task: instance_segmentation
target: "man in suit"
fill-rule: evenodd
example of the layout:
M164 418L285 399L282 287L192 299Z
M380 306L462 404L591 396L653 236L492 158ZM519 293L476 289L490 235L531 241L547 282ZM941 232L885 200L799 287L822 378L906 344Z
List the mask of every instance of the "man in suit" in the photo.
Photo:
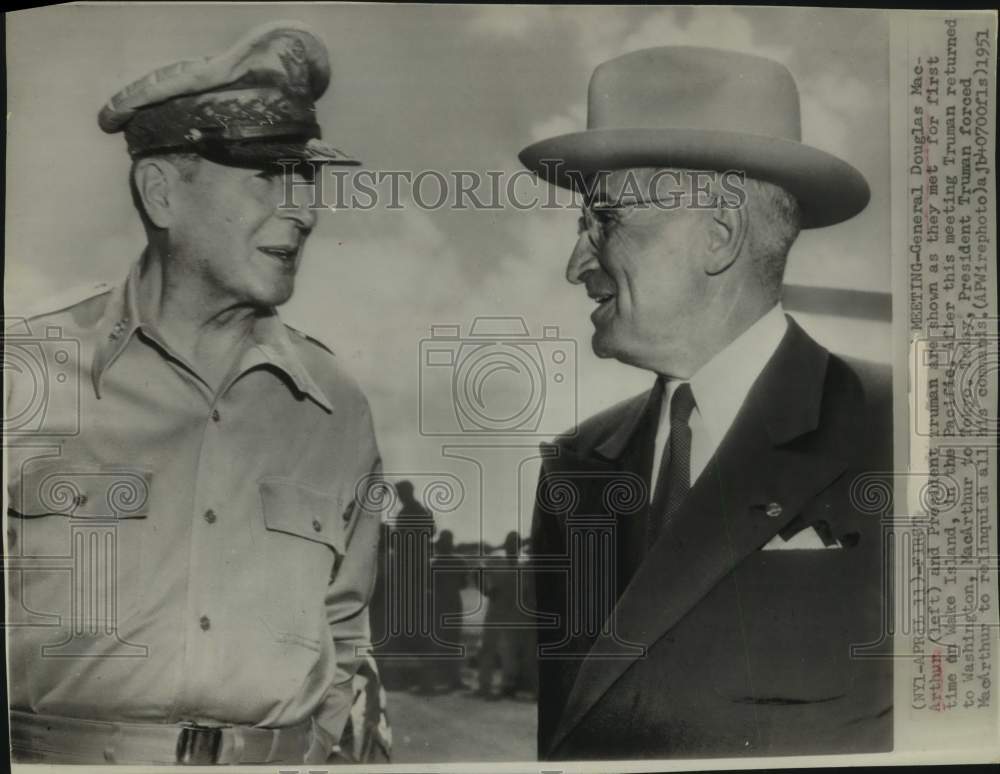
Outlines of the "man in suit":
M781 286L786 257L801 228L818 228L847 220L863 210L870 196L865 178L846 162L800 142L798 93L790 72L771 60L715 49L672 47L633 52L598 66L590 83L588 130L541 141L521 151L522 162L556 185L587 187L579 235L566 274L595 300L593 350L658 375L653 389L591 417L544 449L532 535L539 628L539 756L550 759L604 759L843 753L891 749L892 713L891 661L885 655L883 578L887 576L880 519L859 506L852 489L862 471L891 471L891 425L888 373L831 355L781 309Z

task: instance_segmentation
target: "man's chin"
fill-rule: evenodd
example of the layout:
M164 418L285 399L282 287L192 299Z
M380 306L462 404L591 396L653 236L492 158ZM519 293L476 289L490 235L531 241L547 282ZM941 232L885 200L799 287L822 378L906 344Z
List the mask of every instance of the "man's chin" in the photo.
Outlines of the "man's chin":
M592 338L592 350L597 357L603 359L614 359L626 365L642 368L644 360L638 356L634 347L630 349L624 342L606 332L596 331Z
M285 292L276 295L274 299L271 303L271 305L276 307L282 305L286 303L292 298L293 292L293 288L289 288L287 292Z
M294 282L284 282L278 285L262 288L258 292L255 299L258 305L264 307L276 307L284 304L290 300L294 291Z
M619 358L620 350L609 335L598 330L594 334L592 338L592 350L597 357L604 359L615 359Z

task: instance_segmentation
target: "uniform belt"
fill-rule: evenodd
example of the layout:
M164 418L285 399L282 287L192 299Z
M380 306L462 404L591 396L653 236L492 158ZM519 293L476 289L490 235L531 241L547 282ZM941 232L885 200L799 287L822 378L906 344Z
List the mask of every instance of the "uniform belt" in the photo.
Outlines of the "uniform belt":
M176 725L96 721L11 711L11 757L20 762L147 764L189 764L200 765L250 763L302 763L310 743L311 721L288 727L273 729L239 726L214 727L191 724Z

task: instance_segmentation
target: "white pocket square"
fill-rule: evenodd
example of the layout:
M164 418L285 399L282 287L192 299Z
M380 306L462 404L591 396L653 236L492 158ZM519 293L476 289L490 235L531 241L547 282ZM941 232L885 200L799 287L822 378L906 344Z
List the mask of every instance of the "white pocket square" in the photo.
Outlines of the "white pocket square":
M787 540L776 534L761 550L790 550L797 549L814 550L837 549L843 548L839 542L826 546L817 531L811 526L796 533Z

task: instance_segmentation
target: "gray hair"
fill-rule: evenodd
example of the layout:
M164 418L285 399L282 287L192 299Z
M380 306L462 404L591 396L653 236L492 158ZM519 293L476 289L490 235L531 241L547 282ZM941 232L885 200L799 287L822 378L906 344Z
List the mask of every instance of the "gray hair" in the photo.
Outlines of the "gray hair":
M798 201L790 192L778 185L760 180L747 178L745 184L747 210L750 215L750 230L747 236L749 254L753 261L757 277L762 286L775 300L779 298L788 254L801 229L801 211Z
M181 180L185 182L191 182L201 161L201 157L194 153L176 152L168 152L144 157L145 158L153 157L163 159L169 162L179 171ZM135 175L136 167L142 158L133 160L129 172L129 185L133 204L138 212L144 226L148 229L152 227L135 182Z
M801 212L797 199L780 185L740 175L743 197L739 204L749 216L750 228L744 247L751 260L756 278L766 294L775 301L779 299L787 255L801 228ZM669 202L679 190L691 191L691 175L709 175L715 183L731 174L670 167L639 167L626 170L628 175L607 192L611 200L627 191L643 194L648 198ZM718 202L720 194L716 185L709 192L712 202Z

